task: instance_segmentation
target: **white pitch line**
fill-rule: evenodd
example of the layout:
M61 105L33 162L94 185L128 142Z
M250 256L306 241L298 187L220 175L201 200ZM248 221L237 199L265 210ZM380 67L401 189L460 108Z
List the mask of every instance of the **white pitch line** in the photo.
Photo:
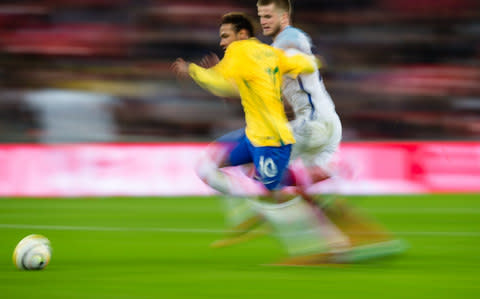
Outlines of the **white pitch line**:
M395 235L414 236L434 236L455 237L480 237L480 232L460 232L454 231L450 232L446 231L440 232L442 231L435 231L425 232L420 231L416 232L391 232Z
M78 231L119 232L126 232L130 231L137 232L155 232L178 233L193 233L216 234L235 232L231 230L219 229L176 228L146 227L101 227L79 226L69 226L47 225L14 224L0 224L0 229L24 229L47 230ZM395 235L402 236L431 236L435 237L437 236L460 237L480 237L480 232L464 232L454 231L450 232L446 231L405 231L401 232L391 232Z
M92 231L117 231L121 232L123 231L146 232L162 232L185 233L224 233L228 231L221 229L207 229L185 228L167 228L153 227L149 228L145 227L101 227L79 226L69 226L47 225L40 225L18 224L0 224L0 229L4 228L9 229L40 229L51 230Z
M472 208L360 208L368 212L383 214L480 214L480 209Z
M358 206L357 209L370 213L383 214L480 214L480 209L472 207L455 208L441 207L397 207L399 208L366 207ZM220 211L220 208L214 207L190 208L182 206L183 207L164 207L156 212L166 214L174 212L181 213L190 213L215 212ZM45 207L37 206L33 207L15 206L11 207L17 210L51 210L51 207ZM90 207L56 207L57 210L90 210ZM118 210L122 210L122 208L118 208ZM0 201L5 199L0 199Z

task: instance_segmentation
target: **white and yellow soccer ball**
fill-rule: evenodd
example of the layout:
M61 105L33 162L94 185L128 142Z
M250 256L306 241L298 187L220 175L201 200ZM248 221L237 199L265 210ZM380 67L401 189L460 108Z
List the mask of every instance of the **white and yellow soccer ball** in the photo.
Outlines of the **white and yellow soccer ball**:
M18 269L23 270L41 270L45 268L49 263L51 259L51 254L52 252L49 239L42 235L36 234L31 234L22 239L17 245L14 251L13 256L13 260L14 264Z

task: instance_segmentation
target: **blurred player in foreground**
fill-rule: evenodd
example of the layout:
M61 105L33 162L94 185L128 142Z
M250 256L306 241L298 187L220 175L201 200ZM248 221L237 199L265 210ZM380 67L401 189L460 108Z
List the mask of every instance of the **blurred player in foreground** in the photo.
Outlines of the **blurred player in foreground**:
M233 13L223 16L220 31L220 44L225 50L224 58L213 67L207 69L179 58L172 66L178 77L191 77L201 86L219 96L234 96L239 93L245 113L246 123L245 134L228 146L214 144L202 160L197 170L200 177L213 188L225 194L240 196L247 195L248 191L231 176L219 169L228 166L244 165L253 162L259 179L265 187L265 195L275 198L275 202L250 201L252 208L267 219L277 232L277 236L286 247L289 254L293 256L309 256L313 254L325 252L325 245L322 233L323 226L309 205L299 197L292 199L284 194L281 189L288 177L284 175L289 162L291 147L295 140L287 119L281 97L282 76L288 74L294 79L301 73L314 73L318 67L313 56L299 53L288 56L281 51L261 43L253 37L253 25L244 14ZM293 169L288 172L295 176L300 175Z

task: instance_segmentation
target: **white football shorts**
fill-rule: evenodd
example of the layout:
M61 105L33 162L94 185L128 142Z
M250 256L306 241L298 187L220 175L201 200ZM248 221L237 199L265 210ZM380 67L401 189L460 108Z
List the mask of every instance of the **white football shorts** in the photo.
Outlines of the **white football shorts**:
M330 169L329 165L333 157L338 150L342 137L342 127L338 115L328 120L323 119L309 120L306 118L299 118L290 122L293 130L296 141L292 148L291 161L301 158L306 166L319 166L325 169Z

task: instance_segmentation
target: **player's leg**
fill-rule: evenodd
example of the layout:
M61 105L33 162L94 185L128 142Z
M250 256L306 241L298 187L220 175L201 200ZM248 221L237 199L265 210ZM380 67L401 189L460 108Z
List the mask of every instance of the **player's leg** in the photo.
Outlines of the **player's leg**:
M316 196L310 192L306 191L307 195L314 199L313 203L317 204L329 219L350 239L352 246L356 246L381 242L392 240L391 234L379 223L375 221L364 213L355 208L345 199L338 195L332 194L325 196ZM338 149L340 140L338 133L332 135L332 140L317 152L311 151L308 153L314 153L314 156L307 154L303 156L304 160L310 165L314 165L318 169L323 170L331 176L331 179L335 180L352 170L344 169L347 165L343 165L337 161L336 153Z
M225 211L226 223L228 227L232 228L232 232L239 231L247 231L262 222L261 217L252 210L251 204L247 201L245 197L241 197L228 194L225 195L222 200ZM250 174L254 168L253 163L247 164L242 164L252 159L249 157L242 157L248 149L246 148L234 149L234 145L238 145L243 143L243 139L246 138L245 129L243 128L228 133L217 139L216 142L233 145L229 153L228 162L224 162L224 165L238 165L247 176L251 176Z
M323 153L323 159L327 159L334 153L326 150L331 143L338 147L341 137L341 125L336 127L328 122L318 121L302 121L294 124L294 130L296 134L297 143L293 146L292 158L295 159L290 161L289 167L283 179L282 184L292 186L296 186L298 194L300 194L311 209L322 229L322 235L331 250L348 247L350 243L348 237L339 229L330 220L319 207L307 190L312 185L331 177L331 171L325 167L326 163L318 164L314 164L314 159L321 153Z
M318 197L314 199L314 195L307 191L310 186L329 178L334 177L339 173L339 165L335 160L335 156L340 144L342 132L340 120L333 118L330 122L316 121L299 122L295 128L297 142L294 147L292 156L299 158L291 162L284 183L297 186L299 192L315 212L324 229L324 237L333 244L338 240L342 245L342 240L348 239L353 246L377 243L378 247L373 248L371 252L380 252L381 244L392 239L384 228L367 217L360 214L344 201L338 200L334 196L330 196L328 201L324 200L318 201ZM391 244L387 242L387 251L391 248Z
M271 229L267 222L265 220L263 216L256 211L252 204L256 197L236 197L229 195L225 195L222 201L224 205L226 223L227 223L228 230L225 236L221 239L214 241L210 246L214 248L218 248L230 246L260 237L270 233Z
M243 129L223 136L209 146L200 160L197 169L197 173L202 180L207 184L224 195L222 199L222 203L225 211L225 217L227 225L229 229L226 237L216 241L211 244L212 247L223 247L235 244L242 241L263 235L269 230L265 228L257 230L264 222L263 217L252 209L251 203L247 200L250 190L250 185L242 184L242 182L248 181L246 177L242 180L228 172L223 171L221 167L247 165L253 161Z
M225 239L215 242L212 246L221 247L237 243L241 240L249 239L254 234L250 232L263 221L263 216L270 217L269 222L277 229L279 237L286 246L289 253L297 252L297 255L305 253L298 248L304 247L312 250L312 244L317 244L316 251L324 251L326 246L333 248L345 246L348 242L323 215L321 211L317 211L313 208L307 209L310 203L287 204L275 210L275 215L284 215L278 218L267 209L262 212L261 206L257 206L258 214L253 214L247 202L238 197L229 196L225 201L226 208L235 224L233 233ZM288 162L291 147L278 148L274 147L254 148L245 137L232 149L228 153L228 158L220 160L223 164L228 159L228 165L237 165L250 162L252 158L248 153L254 152L253 158L260 178L268 190L276 189L280 182ZM233 193L230 186L236 182L230 181L228 176L217 170L213 175L206 176L204 180L218 190L228 193ZM290 220L293 216L296 224L292 228L297 232L293 235L287 227L283 225L282 217ZM280 192L272 192L279 202L286 201L290 199ZM299 216L298 211L303 211ZM217 151L216 157L220 156Z
M330 228L332 225L326 218L320 219L319 216L309 203L298 196L292 199L291 194L286 194L282 188L281 182L288 165L291 148L290 146L285 146L281 147L259 147L253 148L254 155L254 161L260 179L264 185L271 192L271 196L276 199L270 202L260 201L253 202L258 212L265 217L269 223L274 229L275 235L285 247L290 256L297 256L324 252L332 248L330 246L344 246L348 244L348 240L342 239L343 245L337 240L335 244L328 242L333 240L330 233Z
M321 208L331 221L349 237L353 246L363 245L367 243L380 242L391 239L390 234L383 226L355 208L345 199L338 195L331 194L327 196L316 196L316 202ZM340 164L336 159L335 155L337 151L339 140L335 139L313 157L306 155L306 160L319 169L323 169L331 175L331 179L335 180L347 173L351 172L344 168L349 166Z
M317 197L316 199L317 203L333 223L347 235L349 236L353 246L363 245L371 243L392 240L393 236L385 227L361 211L357 209L344 198L338 195L334 195L327 197Z
M348 238L339 231L329 220L317 206L312 204L311 198L303 194L306 201L301 203L284 205L275 210L275 214L283 215L287 218L301 210L303 214L296 219L298 227L293 229L301 231L301 227L309 227L309 233L298 232L296 239L289 234L288 229L282 228L281 220L277 220L278 217L274 217L272 213L268 213L269 209L264 212L252 213L251 205L242 198L232 196L228 196L224 202L228 216L226 221L233 222L232 231L225 239L219 240L213 243L212 246L217 247L222 247L232 245L247 240L265 233L265 229L251 233L256 228L265 221L262 216L267 214L271 216L270 223L274 225L281 234L280 238L283 239L283 244L292 244L286 247L298 247L300 243L315 243L319 246L315 250L320 251L347 247L349 243ZM270 150L278 151L278 148L256 148L250 145L251 150L256 152L256 158L255 163L258 169L257 174L258 179L262 181L267 189L272 190L276 189L280 184L283 170L286 166L288 154L279 159L282 155L277 153L270 159ZM277 203L282 202L286 202L294 197L281 191L280 191L271 192ZM232 164L239 163L238 155L232 150L231 156ZM298 251L297 249L290 249L289 252ZM316 221L312 221L312 217L316 217ZM305 239L301 242L299 238ZM238 151L243 153L243 149ZM262 151L267 151L264 155ZM257 205L257 209L262 207ZM303 247L312 247L309 245ZM307 212L306 208L310 208Z
M244 165L252 162L252 158L247 145L245 135L243 134L236 140L214 142L207 147L197 164L196 171L198 176L208 185L221 193L237 196L248 196L252 192L248 188L231 173L223 171L222 168L230 166Z

